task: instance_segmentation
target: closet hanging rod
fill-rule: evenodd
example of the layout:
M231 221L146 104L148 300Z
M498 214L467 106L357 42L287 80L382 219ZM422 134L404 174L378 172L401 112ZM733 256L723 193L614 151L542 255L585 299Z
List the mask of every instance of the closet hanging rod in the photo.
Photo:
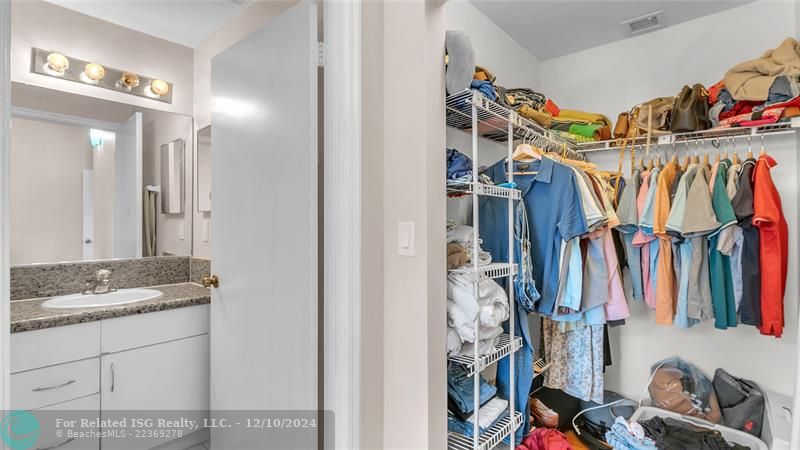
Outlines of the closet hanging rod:
M732 139L761 138L765 136L772 136L788 134L794 134L800 126L800 118L796 117L788 121L753 127L737 127L722 129L713 129L696 132L674 133L651 137L650 143L662 146L677 143L696 142L706 142L711 141L714 146L718 146L720 141ZM577 152L582 153L617 150L621 149L622 139L599 141L578 144ZM634 145L638 147L647 144L647 136L640 136L628 142L628 146Z

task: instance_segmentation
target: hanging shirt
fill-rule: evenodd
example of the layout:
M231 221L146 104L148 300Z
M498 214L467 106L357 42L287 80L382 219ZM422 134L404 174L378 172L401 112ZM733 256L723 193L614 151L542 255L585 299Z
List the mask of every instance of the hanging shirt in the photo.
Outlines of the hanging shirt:
M638 229L638 212L636 200L640 186L640 174L638 169L634 171L632 176L626 180L625 186L620 195L617 211L617 215L620 223L616 229L620 232L624 244L631 286L632 296L633 300L640 301L644 299L642 279L641 248L633 245L633 235Z
M731 269L729 256L722 253L719 248L720 239L729 238L729 228L736 223L736 219L731 202L727 195L726 189L728 160L724 160L717 165L716 179L712 194L712 206L717 220L720 224L720 228L709 236L709 269L711 284L712 303L715 317L714 326L719 329L723 329L736 326L737 321Z
M783 215L781 199L773 182L770 171L777 163L773 158L767 155L761 155L758 160L755 171L754 180L754 210L753 223L759 228L760 242L761 270L761 313L762 323L760 329L762 334L781 337L784 325L784 317L783 300L785 292L788 258L788 229L786 221Z
M697 164L690 164L681 178L678 185L666 226L667 230L681 237L677 244L677 254L680 258L680 266L678 270L677 298L674 323L683 328L689 328L699 321L688 317L688 291L692 251L691 239L682 239L685 210L689 187L693 180L698 168Z
M732 202L738 221L738 225L742 231L742 240L740 262L740 266L742 289L742 299L739 309L741 322L745 324L760 327L761 323L761 312L760 289L761 284L760 261L759 229L753 223L753 176L756 165L756 159L748 158L742 165L740 179L737 190Z
M741 168L741 164L737 164L733 163L728 170L728 178L727 182L726 189L729 199L733 200L736 193L738 187Z
M696 320L713 317L711 293L708 266L708 244L706 236L720 227L714 214L708 184L709 170L704 167L698 167L690 186L687 195L683 224L682 236L687 239L691 239L691 252L687 293L687 317Z
M643 256L642 260L643 268L643 285L645 302L651 309L655 309L656 303L656 295L655 291L656 277L656 271L655 269L658 258L658 243L652 232L655 191L658 183L659 168L653 168L650 172L649 181L645 195L644 203L644 207L639 216L639 231L634 237L633 245L640 245L643 249Z
M672 251L672 239L667 232L666 224L670 211L670 190L678 171L678 166L673 163L667 163L661 171L655 196L655 200L653 230L655 235L659 238L659 256L656 279L656 324L669 325L673 324L675 294L673 258Z

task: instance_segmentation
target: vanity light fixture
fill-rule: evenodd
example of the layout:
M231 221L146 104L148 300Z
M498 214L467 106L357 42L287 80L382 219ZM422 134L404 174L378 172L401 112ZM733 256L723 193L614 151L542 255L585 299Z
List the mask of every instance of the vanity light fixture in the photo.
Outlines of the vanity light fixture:
M47 57L47 68L56 73L62 76L69 67L69 59L61 53L52 52Z
M121 76L119 82L120 86L126 88L130 90L139 86L139 77L135 73L129 72L124 72Z
M149 99L155 101L171 104L175 86L167 80L155 77L150 77L128 70L121 70L93 61L80 59L58 52L36 48L31 48L31 54L30 69L31 73L77 82L84 86L93 86Z
M159 79L155 79L150 83L150 88L151 92L159 97L167 94L169 91L169 85L166 81Z
M95 63L90 63L85 66L84 71L85 76L90 80L96 82L102 79L105 75L105 70L102 65Z

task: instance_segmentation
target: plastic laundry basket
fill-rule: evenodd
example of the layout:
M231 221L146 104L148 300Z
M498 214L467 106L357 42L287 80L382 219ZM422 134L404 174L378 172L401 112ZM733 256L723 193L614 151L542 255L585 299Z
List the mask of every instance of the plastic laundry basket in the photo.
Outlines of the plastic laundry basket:
M670 418L689 423L692 425L718 431L727 441L748 447L753 450L769 450L769 447L761 440L749 434L734 429L719 425L694 417L683 415L654 407L644 406L638 408L630 420L633 421L644 421L655 417Z

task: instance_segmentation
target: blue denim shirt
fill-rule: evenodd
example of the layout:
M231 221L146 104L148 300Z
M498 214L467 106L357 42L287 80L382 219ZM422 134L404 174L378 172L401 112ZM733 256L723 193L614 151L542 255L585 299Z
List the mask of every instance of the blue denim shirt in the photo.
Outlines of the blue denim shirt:
M544 314L551 315L557 298L561 239L568 240L588 232L584 216L577 183L572 169L556 163L552 159L544 158L531 163L514 162L514 171L539 172L535 175L515 176L514 180L522 193L522 203L529 222L530 255L532 260L531 270L535 286L542 297L537 302L534 294L531 298L536 303L535 308ZM513 325L516 335L523 337L523 345L519 352L514 353L515 409L523 413L525 418L529 417L529 404L528 399L533 379L533 345L528 324L528 314L532 309L524 296L517 295L517 307L514 324L504 323L504 328L507 332ZM494 261L508 261L508 201L504 199L485 197L480 200L480 231L484 250L490 252ZM499 362L497 384L500 395L508 400L511 391L509 375L510 357L505 357ZM505 161L501 160L489 168L486 173L496 184L507 182ZM523 425L516 431L515 442L519 443L524 435L529 434L529 422L524 418ZM515 248L515 258L521 269L520 250Z
M543 157L541 161L527 162L514 162L514 170L518 172L539 172L535 175L518 175L513 178L522 193L522 199L530 224L530 233L533 279L542 297L536 305L537 311L548 316L552 315L557 297L560 267L559 263L561 243L588 232L581 201L579 188L573 170L548 158ZM508 244L506 206L506 200L486 198L481 201L481 232L485 250L491 252L494 261L506 261ZM506 162L502 160L488 168L486 173L496 184L507 182Z

